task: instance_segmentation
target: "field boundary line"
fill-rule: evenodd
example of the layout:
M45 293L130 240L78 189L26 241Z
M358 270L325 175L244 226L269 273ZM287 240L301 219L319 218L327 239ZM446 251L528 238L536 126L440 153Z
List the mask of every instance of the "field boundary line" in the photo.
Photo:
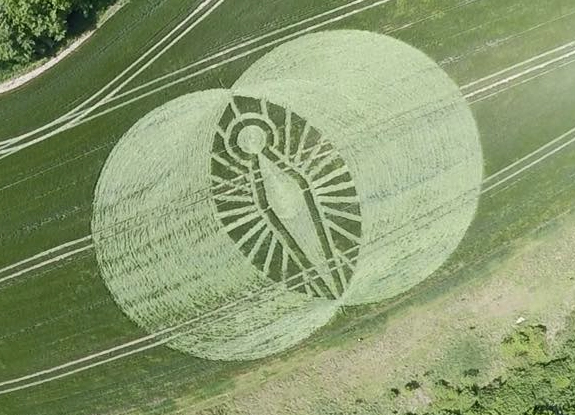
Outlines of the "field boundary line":
M251 297L261 295L260 290L235 301L179 324L117 346L68 362L64 364L17 378L0 382L0 386L11 385L52 373L93 360L99 357L149 341L184 328L189 325L232 307L241 302L249 300ZM185 330L153 343L139 347L105 359L75 369L33 382L12 387L8 389L0 390L0 395L6 394L53 381L109 363L165 344L187 333ZM490 186L481 190L480 195L488 192L558 152L575 141L575 137L569 141L540 157L518 171ZM483 183L501 174L498 172L483 180ZM277 283L266 286L264 290L274 289ZM549 145L545 145L536 151L537 152ZM92 248L93 244L82 249ZM503 169L508 171L511 165ZM398 232L397 228L390 233ZM575 128L569 131L575 133ZM222 316L221 320L229 316ZM299 277L298 274L291 278ZM300 284L308 283L305 281Z
M0 82L0 96L23 86L35 79L54 67L79 48L99 30L112 17L127 4L130 0L123 0L115 3L104 10L102 16L98 19L94 28L83 33L52 57L47 59L44 63L37 67L8 79L4 81Z
M141 56L133 62L118 75L106 84L98 91L81 103L63 115L54 120L49 123L34 130L0 142L0 149L6 145L16 143L34 135L35 134L46 130L51 127L75 118L73 117L84 107L101 95L115 83L144 60L155 50L162 44L164 43L191 20L199 11L197 7L181 22L167 34L159 40ZM203 6L203 4L213 0L206 0L198 6ZM161 50L162 55L168 50Z
M20 261L13 264L0 269L0 275L7 271L9 271L20 266L49 255L53 253L57 252L69 247L91 240L92 236L88 234L88 236L71 241L49 249L33 256Z
M37 269L41 268L47 265L58 262L90 249L94 247L93 243L88 245L71 251L70 251L29 267L22 270L16 272L10 275L0 278L0 284L13 279Z

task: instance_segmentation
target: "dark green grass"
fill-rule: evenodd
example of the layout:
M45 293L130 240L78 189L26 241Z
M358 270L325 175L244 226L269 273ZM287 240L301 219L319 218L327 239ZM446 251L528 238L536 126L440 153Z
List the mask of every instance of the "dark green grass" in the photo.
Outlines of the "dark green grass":
M146 112L185 92L230 85L258 54L172 88L62 134L0 162L0 267L57 245L89 234L92 194L106 156L125 131ZM98 275L94 255L85 255L54 268L33 274L0 289L0 381L66 362L143 335L115 306ZM455 256L437 274L397 302L349 310L297 350L331 347L369 333L404 306L422 303L474 278L473 270L503 250L510 243L569 209L575 196L575 146L538 165L509 190L483 198L475 223ZM254 363L222 363L200 360L162 347L46 385L0 397L0 410L8 414L94 414L135 407L159 411L163 403L188 392L201 400L234 384L232 375L297 355L298 350ZM104 84L177 23L188 2L167 0L160 2L132 2L107 24L85 47L55 70L19 91L0 98L0 138L28 130L61 114ZM394 34L442 61L451 56L464 56L445 69L462 84L575 38L563 19L478 52L480 45L524 32L542 21L553 19L575 7L570 1L555 0L545 8L526 1L501 2L482 0ZM573 65L474 106L485 152L487 176L575 126L575 103ZM254 1L227 4L148 70L134 85L177 68L223 46L239 36L265 32L281 22L290 21L343 2L314 2L298 8L299 1L270 2L260 14L253 14ZM393 2L329 28L356 28L383 31L429 15L431 11L456 5L456 1L428 1L411 10L398 8Z

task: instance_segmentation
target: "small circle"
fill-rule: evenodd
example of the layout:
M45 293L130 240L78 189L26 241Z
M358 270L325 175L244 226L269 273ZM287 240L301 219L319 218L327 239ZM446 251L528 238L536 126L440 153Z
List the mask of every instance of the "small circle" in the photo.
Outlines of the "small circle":
M256 125L249 125L242 129L239 133L237 141L238 145L243 152L250 154L259 154L264 148L266 144L266 133L263 129Z

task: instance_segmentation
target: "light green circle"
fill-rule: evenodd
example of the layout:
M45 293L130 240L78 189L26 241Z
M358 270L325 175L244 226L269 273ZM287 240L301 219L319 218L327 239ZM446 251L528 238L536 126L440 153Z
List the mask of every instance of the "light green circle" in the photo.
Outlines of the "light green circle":
M259 127L255 125L250 125L245 127L239 132L237 140L239 146L241 150L249 154L258 154L264 149L266 142L266 134L264 130Z
M233 88L236 94L249 93L289 107L302 114L328 137L338 150L351 172L361 199L363 242L351 287L346 291L344 301L349 305L372 303L394 297L408 290L428 277L444 263L459 245L476 213L483 176L483 158L478 129L469 106L458 87L439 65L420 51L394 38L352 29L316 33L298 38L271 51L256 62L238 79Z

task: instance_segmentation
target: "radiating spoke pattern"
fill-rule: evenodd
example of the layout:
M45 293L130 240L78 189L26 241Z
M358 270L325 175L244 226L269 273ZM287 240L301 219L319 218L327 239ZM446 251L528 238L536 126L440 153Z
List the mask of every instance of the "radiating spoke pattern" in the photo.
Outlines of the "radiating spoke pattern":
M332 144L310 123L292 111L261 99L235 95L225 110L216 129L212 149L211 170L212 186L211 193L218 217L225 230L249 262L272 281L285 283L286 288L314 297L333 299L341 297L351 280L362 240L362 221L360 204L350 171Z

